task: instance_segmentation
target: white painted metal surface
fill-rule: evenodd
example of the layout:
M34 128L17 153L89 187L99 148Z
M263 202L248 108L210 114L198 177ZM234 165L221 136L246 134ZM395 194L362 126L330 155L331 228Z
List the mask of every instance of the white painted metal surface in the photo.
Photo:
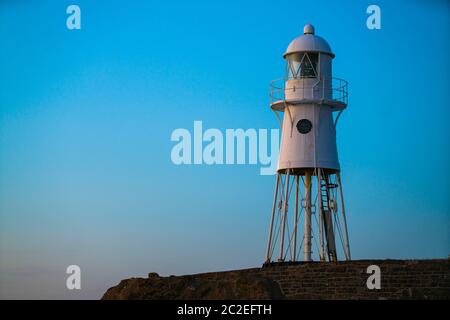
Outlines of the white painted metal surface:
M336 135L331 108L325 105L307 104L288 106L289 110L284 112L284 116L280 152L278 167L278 171L283 171L288 168L322 168L336 170L340 169L338 158L336 142ZM312 124L312 128L310 132L305 134L300 133L296 126L301 119L308 119Z
M298 255L303 246L303 261L312 261L314 252L313 246L316 245L316 257L321 261L335 261L341 253L347 261L351 258L341 181L336 141L336 121L347 105L347 81L332 78L332 60L334 56L328 43L322 38L315 35L314 26L307 24L304 28L304 34L291 42L284 55L287 62L286 77L271 83L271 107L280 119L279 112L283 112L282 133L279 162L265 262L271 263L275 248L279 246L278 262L291 261L298 261ZM303 236L296 236L299 231L298 222L304 214L304 225ZM294 207L290 209L289 200L293 190L295 195ZM342 244L340 252L335 244ZM303 195L299 184L304 187ZM290 186L295 180L295 187ZM332 116L337 111L338 116ZM336 241L337 236L341 241Z
M289 45L286 51L283 56L285 56L291 53L298 52L321 52L333 57L335 56L332 51L330 46L326 40L319 36L315 35L314 27L311 25L306 25L304 28L304 34L294 39Z

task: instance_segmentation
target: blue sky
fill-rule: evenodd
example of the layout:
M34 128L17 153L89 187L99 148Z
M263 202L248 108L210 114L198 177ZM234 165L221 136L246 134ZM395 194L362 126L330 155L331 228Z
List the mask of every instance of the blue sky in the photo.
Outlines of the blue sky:
M282 54L291 40L301 34L304 23L314 23L317 34L327 39L336 55L333 66L334 75L349 81L349 106L340 119L337 134L353 258L446 258L450 252L449 181L449 4L445 1L286 1L171 1L170 5L160 1L5 1L0 2L0 298L99 298L106 289L124 278L156 272L162 275L182 274L260 266L263 260L275 176L260 176L258 165L175 166L170 159L172 131L177 128L192 128L194 120L202 120L204 128L277 128L279 123L269 107L269 81L284 75ZM77 263L82 269L82 291L65 290L66 266ZM382 29L373 31L366 29L366 7L374 2L382 8ZM66 29L66 7L77 3L81 8L82 30Z

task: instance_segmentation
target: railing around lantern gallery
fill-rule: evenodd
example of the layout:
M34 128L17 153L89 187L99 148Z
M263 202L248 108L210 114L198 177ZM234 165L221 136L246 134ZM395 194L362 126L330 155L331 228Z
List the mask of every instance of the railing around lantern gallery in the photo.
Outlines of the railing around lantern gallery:
M282 78L271 81L270 87L270 101L271 105L277 102L295 100L296 97L300 97L300 100L320 100L333 102L346 105L348 104L348 82L342 79L338 78L327 79L323 78L307 78L291 79Z

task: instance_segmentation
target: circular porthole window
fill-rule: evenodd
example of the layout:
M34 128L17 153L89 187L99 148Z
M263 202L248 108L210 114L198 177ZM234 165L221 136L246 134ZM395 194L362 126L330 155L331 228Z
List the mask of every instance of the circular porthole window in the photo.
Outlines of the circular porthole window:
M298 131L302 134L306 134L310 132L312 128L312 122L307 119L303 119L299 120L296 126Z

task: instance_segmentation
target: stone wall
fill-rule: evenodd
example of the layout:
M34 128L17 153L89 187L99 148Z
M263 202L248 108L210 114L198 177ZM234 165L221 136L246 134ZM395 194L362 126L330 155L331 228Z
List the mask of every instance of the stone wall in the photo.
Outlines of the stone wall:
M258 268L180 276L163 277L153 274L147 279L131 279L122 281L119 285L108 290L103 299L450 299L450 260L446 259L438 260L360 260L347 262L327 263L318 262L294 264L273 264L262 268ZM366 268L371 265L376 265L380 267L381 273L381 289L368 290L366 283L369 275Z

